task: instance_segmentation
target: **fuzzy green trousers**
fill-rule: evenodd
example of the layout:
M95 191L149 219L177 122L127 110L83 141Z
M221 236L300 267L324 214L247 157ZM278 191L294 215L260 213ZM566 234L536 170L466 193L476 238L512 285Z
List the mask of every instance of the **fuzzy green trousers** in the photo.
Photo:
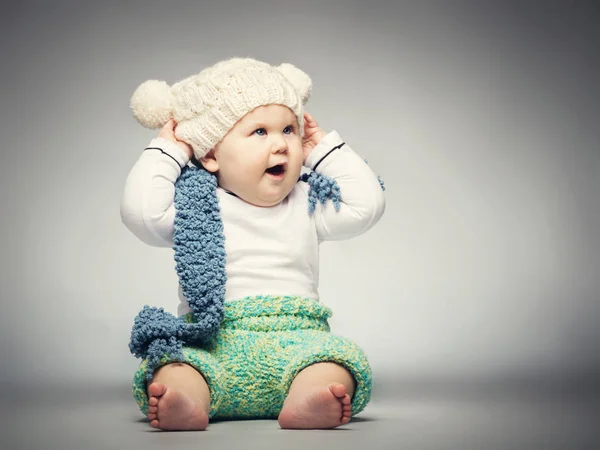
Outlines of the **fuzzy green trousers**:
M286 296L256 296L225 303L224 308L225 315L218 335L207 347L183 347L184 362L198 370L206 379L211 395L210 419L264 419L277 418L295 376L303 369L312 364L320 362L333 362L343 366L355 377L356 389L352 399L352 416L362 411L371 398L372 374L365 352L349 339L331 334L327 318L331 317L331 310L319 302L305 298ZM134 375L133 394L143 415L147 415L148 401L145 376L147 361L143 361ZM164 358L160 365L168 364L171 360ZM187 321L194 321L191 313L186 316Z

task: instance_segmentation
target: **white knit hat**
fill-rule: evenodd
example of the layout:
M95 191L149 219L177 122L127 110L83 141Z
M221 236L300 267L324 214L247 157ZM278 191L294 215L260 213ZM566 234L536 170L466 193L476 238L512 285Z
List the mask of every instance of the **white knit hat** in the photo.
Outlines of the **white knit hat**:
M308 75L293 65L285 63L275 67L263 62L248 58L232 58L218 63L169 87L165 81L149 80L141 84L135 91L131 99L130 105L136 119L144 126L152 129L161 128L173 117L177 123L176 137L192 146L196 158L200 159L214 147L242 117L258 106L277 104L289 107L298 117L300 134L304 135L303 106L311 95L312 82Z

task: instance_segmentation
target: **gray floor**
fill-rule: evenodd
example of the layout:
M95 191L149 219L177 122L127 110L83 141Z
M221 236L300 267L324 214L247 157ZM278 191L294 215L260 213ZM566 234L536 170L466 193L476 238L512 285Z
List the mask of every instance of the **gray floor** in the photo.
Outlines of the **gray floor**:
M170 449L307 449L322 448L371 449L380 448L425 450L430 449L599 449L600 399L595 385L543 385L536 383L497 384L491 383L455 384L405 383L402 388L380 389L367 409L348 425L332 431L292 431L279 429L275 421L241 421L212 423L206 432L167 433L153 430L137 410L135 403L126 388L68 390L61 388L5 388L2 393L3 407L0 411L0 450L23 449Z

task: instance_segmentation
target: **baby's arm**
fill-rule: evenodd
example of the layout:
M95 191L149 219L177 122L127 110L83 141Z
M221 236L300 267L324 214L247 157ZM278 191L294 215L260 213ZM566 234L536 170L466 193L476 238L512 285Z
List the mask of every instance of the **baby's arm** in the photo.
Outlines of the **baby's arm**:
M320 240L340 240L349 238L365 232L378 222L385 209L385 198L381 186L377 177L363 159L354 152L341 138L337 132L333 131L327 134L312 151L306 160L305 165L319 173L334 179L340 187L341 201L340 210L336 211L334 204L330 201L323 205L319 204L315 210L315 221L318 235Z
M158 137L152 140L149 145L142 153L127 177L120 207L121 218L126 227L141 240L147 244L158 247L173 247L173 239L175 212L174 201L175 183L181 172L182 168L188 164L190 156L178 143L161 136L164 128Z

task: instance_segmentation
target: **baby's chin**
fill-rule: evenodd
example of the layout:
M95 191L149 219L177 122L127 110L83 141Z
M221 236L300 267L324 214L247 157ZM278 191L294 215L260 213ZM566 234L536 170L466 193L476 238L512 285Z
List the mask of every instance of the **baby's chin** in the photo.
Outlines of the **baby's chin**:
M245 199L241 197L240 198L248 203L258 207L264 207L266 208L275 206L282 202L287 196L287 195L280 198L272 199L274 200L256 199Z
M235 193L238 197L247 203L251 204L258 207L272 207L277 205L283 201L290 193L291 189L285 193L278 193L278 195L268 196L254 196L244 195L244 193Z

